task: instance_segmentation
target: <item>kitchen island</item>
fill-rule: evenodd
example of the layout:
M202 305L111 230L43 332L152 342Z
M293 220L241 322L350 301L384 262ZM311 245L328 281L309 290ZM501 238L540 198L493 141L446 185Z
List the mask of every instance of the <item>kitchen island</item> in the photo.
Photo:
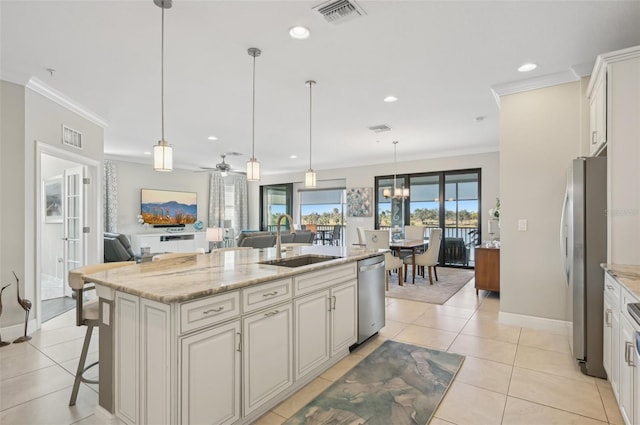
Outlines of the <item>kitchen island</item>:
M357 339L357 261L378 255L378 251L347 247L306 246L293 248L282 253L284 259L297 257L296 262L309 264L292 267L270 264L276 260L276 248L196 255L123 267L85 276L85 281L95 283L100 303L100 380L99 403L102 409L128 424L161 423L197 423L236 424L250 423L347 355L350 347Z

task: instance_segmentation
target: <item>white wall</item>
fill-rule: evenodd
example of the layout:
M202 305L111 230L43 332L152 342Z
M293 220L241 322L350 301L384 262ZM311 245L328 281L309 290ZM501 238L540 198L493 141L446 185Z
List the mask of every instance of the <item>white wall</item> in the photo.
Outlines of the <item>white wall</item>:
M559 237L560 217L566 184L566 173L571 159L580 155L582 145L584 108L589 108L583 94L585 81L570 83L501 97L500 161L501 227L501 312L565 321L571 321L571 299L565 279L561 262ZM526 232L518 231L518 219L528 219L528 228Z
M495 205L495 200L499 195L498 189L500 176L499 153L489 153L403 162L397 162L397 174L453 170L477 168L481 168L482 214L487 218L488 210ZM345 179L347 188L362 187L369 187L374 188L374 176L393 175L394 171L393 159L390 157L390 163L383 164L317 171L318 181ZM249 208L250 224L251 228L259 228L259 186L272 184L296 182L302 182L304 178L304 171L297 173L262 176L261 182L249 184L250 203ZM347 217L347 224L346 241L347 245L357 243L356 227L374 228L374 215L370 217ZM482 232L486 235L487 220L482 219Z
M160 172L154 171L151 162L147 165L116 160L118 184L118 206L117 231L129 235L139 233L157 233L165 230L155 229L150 226L146 228L138 223L137 216L140 212L140 192L141 188L193 192L197 192L198 217L206 226L208 221L209 185L209 173L180 170L174 170L170 172ZM193 231L192 226L187 225L186 231Z
M89 160L101 161L103 153L103 129L98 125L72 112L49 99L23 86L5 81L0 81L1 103L1 169L0 174L2 189L0 196L1 201L0 234L0 283L14 282L13 271L20 277L20 291L22 296L32 301L36 306L31 309L31 318L38 313L36 299L36 275L37 263L36 230L38 226L39 213L37 196L40 182L35 179L39 172L36 167L39 162L37 151L37 143ZM17 332L22 333L21 327L24 320L24 312L16 302L5 302L1 322L4 337L8 339ZM80 131L85 139L85 147L82 151L62 145L62 124ZM96 231L89 235L90 255L98 256ZM4 294L15 298L15 283ZM97 187L96 192L101 193L101 188Z

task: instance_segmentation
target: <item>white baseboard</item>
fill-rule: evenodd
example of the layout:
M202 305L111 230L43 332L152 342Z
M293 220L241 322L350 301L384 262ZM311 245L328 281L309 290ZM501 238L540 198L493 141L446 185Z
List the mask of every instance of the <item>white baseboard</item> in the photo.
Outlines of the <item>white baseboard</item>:
M573 326L572 322L524 315L504 312L499 312L499 323L514 326L531 328L545 331L566 336L571 336L573 331Z
M17 338L24 335L24 323L13 325L6 327L0 329L0 333L3 341L11 342ZM29 335L37 330L37 322L35 318L31 318L28 323L27 330L27 335Z

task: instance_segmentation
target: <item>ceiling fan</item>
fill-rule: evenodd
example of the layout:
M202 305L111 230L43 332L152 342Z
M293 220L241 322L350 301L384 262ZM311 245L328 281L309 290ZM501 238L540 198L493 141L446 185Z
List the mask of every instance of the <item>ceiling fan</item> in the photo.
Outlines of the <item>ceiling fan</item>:
M207 167L199 167L205 171L220 171L222 176L227 176L229 172L240 173L240 171L233 169L231 165L225 162L226 156L239 156L243 154L236 152L228 152L220 154L222 161L216 164L215 168Z

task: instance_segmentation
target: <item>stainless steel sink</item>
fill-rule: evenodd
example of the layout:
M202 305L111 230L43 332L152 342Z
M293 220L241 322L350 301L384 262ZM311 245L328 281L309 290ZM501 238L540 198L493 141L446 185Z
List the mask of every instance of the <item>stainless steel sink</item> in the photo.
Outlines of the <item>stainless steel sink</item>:
M309 254L300 256L286 258L276 259L264 261L259 262L259 264L271 265L278 266L289 267L293 268L327 261L340 258L342 257Z

